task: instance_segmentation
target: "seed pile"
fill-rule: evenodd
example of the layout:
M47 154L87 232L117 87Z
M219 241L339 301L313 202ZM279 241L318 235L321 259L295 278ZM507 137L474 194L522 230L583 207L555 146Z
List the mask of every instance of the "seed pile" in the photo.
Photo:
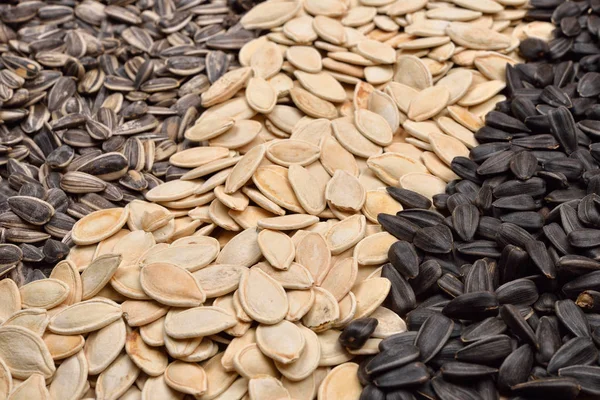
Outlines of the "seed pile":
M364 399L407 398L499 399L499 395L551 399L597 398L600 394L599 350L600 346L600 211L598 134L600 81L596 63L589 61L599 53L590 33L597 21L596 6L588 2L536 2L532 4L551 7L529 11L531 15L544 19L549 16L558 25L557 38L548 43L537 39L523 40L519 50L531 63L506 67L507 98L485 117L485 126L474 135L481 144L471 150L468 157L455 157L450 167L462 179L449 182L444 193L433 196L433 206L420 194L389 186L388 191L405 209L395 215L381 214L377 217L384 230L398 238L388 251L389 262L382 267L381 276L391 280L391 291L383 304L406 319L408 331L385 339L379 345L380 353L363 361L359 369ZM354 321L341 333L359 346L370 336L376 321L366 318ZM568 47L557 53L559 45Z
M270 33L248 43L240 52L240 62L256 70L276 88L274 94L262 80L252 79L246 90L247 101L255 111L267 114L266 128L276 137L289 137L293 121L284 129L268 117L276 102L291 102L287 114L332 120L334 143L359 160L367 157L368 175L379 179L373 185L400 183L402 187L421 192L429 196L443 191L445 183L458 177L449 168L452 157L468 154L468 149L478 145L473 133L483 125L482 117L505 97L500 93L504 88L505 66L522 60L515 51L522 39L533 37L548 39L553 25L545 22L524 23L520 20L526 14L525 2L514 1L504 6L494 2L460 1L452 4L423 1L366 1L350 6L340 1L321 2L308 0L300 13L298 2L285 2L275 7L270 3L263 3L244 16L240 22L248 29L271 29ZM296 125L291 131L293 139L300 126ZM276 74L280 69L289 75ZM267 69L263 64L268 62L272 65Z
M349 361L355 356L374 353L382 339L406 330L405 322L391 310L381 306L391 286L387 279L370 276L370 265L384 261L392 236L384 232L365 234L365 217L349 218L333 226L327 241L318 233L300 230L291 239L283 230L291 229L285 217L261 218L258 224L270 227L258 231L255 226L245 229L222 246L216 238L204 236L202 230L190 237L192 229L176 224L176 236L172 234L173 213L158 204L135 200L125 207L97 211L80 219L72 229L73 251L51 271L50 277L19 286L11 279L0 280L0 369L0 397L5 398L11 390L33 392L40 398L75 399L83 398L112 399L140 395L145 399L182 399L186 393L201 399L242 399L247 392L250 399L313 399L318 394L320 399L339 399L338 393L357 399L362 391L357 375L358 365ZM347 349L340 344L341 329L353 319L368 315L380 322L363 348L349 345ZM301 214L290 215L297 224L304 223ZM346 246L347 252L340 248L331 255L332 244ZM159 186L167 197L167 184ZM359 271L357 259L366 265ZM46 389L44 380L52 380Z
M36 1L0 5L0 173L4 179L0 184L0 221L2 241L17 244L20 249L4 247L8 255L2 257L0 275L5 275L19 261L24 262L11 275L21 280L39 279L43 274L34 268L54 263L68 254L68 246L61 242L78 219L96 210L119 206L142 196L145 190L183 174L177 167L169 163L169 156L190 146L184 139L184 132L196 119L201 111L199 95L229 70L238 66L234 52L256 36L239 25L237 12L244 12L252 6L252 2L232 2L231 8L223 1L144 1L122 6L87 0L54 4Z

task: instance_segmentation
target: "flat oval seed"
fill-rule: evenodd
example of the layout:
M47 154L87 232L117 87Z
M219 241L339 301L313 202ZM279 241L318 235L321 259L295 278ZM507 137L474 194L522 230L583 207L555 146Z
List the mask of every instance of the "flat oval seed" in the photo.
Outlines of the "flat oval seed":
M433 133L429 135L430 142L436 155L449 166L451 166L452 160L456 157L469 157L469 151L466 146L456 139L450 136Z
M286 59L294 66L299 69L309 73L317 73L321 71L322 67L322 63L321 56L315 48L307 46L291 46L286 51Z
M325 236L328 246L331 250L331 254L336 255L341 253L351 248L364 238L366 230L366 220L364 216L357 214L334 224L329 230Z
M150 376L157 376L163 374L168 364L168 359L167 354L160 349L148 346L143 340L138 330L133 330L127 334L125 349L133 362L144 372Z
M308 312L303 316L302 321L305 326L316 332L321 332L332 327L336 320L339 319L339 307L336 298L324 288L317 287L313 289L315 293L315 299L312 306Z
M21 287L20 290L21 303L24 308L37 308L50 309L62 303L67 297L69 293L69 287L62 281L55 279L45 279L41 280L35 281Z
M325 400L342 399L348 399L359 398L362 388L357 376L358 368L358 364L354 363L345 363L334 368L327 376L319 388L318 395L319 399Z
M331 257L331 253L323 236L315 232L310 232L304 236L304 237L296 247L296 262L308 269L313 277L316 284L320 285L327 273L330 267Z
M299 359L292 363L286 364L275 362L276 367L282 374L286 378L293 381L299 381L305 379L313 373L318 367L321 354L320 344L317 335L311 330L303 326L298 326L305 339L305 347Z
M252 177L252 180L259 190L263 194L270 200L282 207L298 213L303 213L304 211L297 199L287 177L287 169L282 167L272 165L268 166L259 167Z
M193 272L203 268L212 262L219 255L219 244L215 241L207 241L203 243L184 245L159 249L151 254L148 254L142 257L139 262L141 266L157 263L169 263Z
M371 278L361 282L355 286L353 292L356 295L357 309L354 319L370 316L383 302L391 287L390 281L385 278Z
M387 261L387 254L389 247L395 242L394 237L386 232L381 232L368 236L363 239L355 246L353 255L361 265L374 265L383 263Z
M81 350L79 353L63 361L57 369L55 374L49 387L50 398L74 400L82 397L86 389L88 374L88 365L84 354Z
M275 230L292 230L306 228L316 223L320 220L317 216L305 214L291 214L287 215L260 219L257 224L259 228Z
M365 109L360 109L355 111L354 117L354 121L357 128L366 138L381 146L391 145L393 133L389 125L385 119L378 114Z
M195 168L208 163L229 156L229 149L224 147L195 147L176 153L169 158L169 161L172 165L183 168Z
M350 291L355 284L358 273L358 264L353 257L350 257L338 260L330 270L320 286L330 292L339 303Z
M264 256L273 267L284 270L287 270L291 264L295 256L295 249L292 241L287 235L280 232L265 229L258 234L258 244Z
M389 185L396 185L401 177L406 174L414 172L418 172L423 173L427 172L426 167L417 160L407 156L397 153L385 153L381 155L369 158L367 162L368 167L385 183Z
M25 328L17 326L5 326L0 328L0 356L10 371L13 378L22 379L26 379L33 374L38 374L47 379L54 375L55 369L54 363L48 350L45 344L40 337L29 330ZM18 347L20 351L13 351Z
M43 339L53 359L58 360L72 356L82 349L85 343L83 336L79 335L70 336L58 335L48 332L43 335Z
M237 289L241 276L247 271L246 267L235 265L214 264L193 273L200 286L205 293L207 298L212 298L225 295L234 291Z
M105 370L99 375L95 388L97 397L102 398L118 398L126 392L135 381L139 375L140 371L127 354L122 354Z
M0 320L3 322L16 312L21 309L21 298L19 289L15 282L11 279L5 279L0 281Z
M277 94L271 85L264 79L260 77L254 77L249 80L246 90L246 99L251 108L260 113L267 114L271 112L275 106L277 101Z
M281 321L287 313L288 309L287 299L284 288L274 279L261 270L257 269L251 269L248 274L242 277L239 288L240 301L243 309L253 320L266 324L274 324Z
M434 86L422 90L411 101L408 111L408 116L411 120L418 121L424 121L436 115L447 106L450 96L450 92L445 86Z
M249 398L254 399L274 400L283 399L289 399L289 393L278 379L270 376L258 376L258 377L251 379L248 383Z
M289 140L273 141L267 148L266 155L268 159L277 164L283 166L288 167L295 163L303 166L311 164L319 158L320 150L318 146L309 143L301 140L287 139Z
M185 339L201 337L215 334L232 327L236 325L238 321L235 317L222 308L212 306L208 307L196 307L180 312L165 321L165 332L171 337L177 339Z
M264 355L255 343L251 343L244 347L235 354L233 361L235 370L242 376L247 379L252 379L258 377L267 375L272 377L278 376L278 372L275 367L271 359Z
M165 372L164 376L166 384L173 389L183 393L189 394L193 396L200 396L206 392L208 388L208 382L206 374L203 368L196 364L183 362L183 361L178 360L169 364Z
M85 271L81 274L82 294L82 299L86 300L91 298L98 294L111 279L121 264L122 257L117 254L106 254L99 257L95 258Z
M315 177L305 168L296 164L289 165L288 174L288 178L290 183L299 202L302 206L309 214L316 215L320 214L326 207L324 188L321 189L319 184Z
M97 331L90 334L87 338L84 350L88 364L89 374L98 374L105 370L119 355L125 346L126 340L126 326L123 320L118 320Z
M441 193L445 190L446 184L443 180L431 174L419 173L410 173L401 177L399 181L399 185L401 188L411 190L420 194L430 199L432 199L434 195Z
M90 300L75 304L64 309L54 316L50 321L48 328L55 333L68 335L85 333L100 329L115 321L121 317L123 312L119 305L109 300L101 299L96 300Z
M263 353L272 359L283 364L288 364L298 360L304 349L306 341L300 330L296 325L284 320L274 325L269 326L265 325L259 325L256 332L256 337L257 345Z
M128 218L128 208L114 208L110 209L98 210L87 215L75 223L71 233L71 237L74 242L79 245L88 245L97 243L112 236L124 226Z
M47 400L51 399L49 392L45 385L44 377L37 373L30 376L22 383L14 389L9 398L12 400L39 399L43 400Z
M192 274L184 268L168 263L153 263L144 266L141 271L140 278L140 282L144 292L157 301L163 304L175 307L195 307L201 305L206 300L206 296L198 282ZM163 279L168 276L168 280Z
M331 202L334 206L343 210L354 211L359 211L362 207L366 198L366 192L358 179L345 171L338 170L334 174L332 178L328 183L326 189L325 196L328 202Z

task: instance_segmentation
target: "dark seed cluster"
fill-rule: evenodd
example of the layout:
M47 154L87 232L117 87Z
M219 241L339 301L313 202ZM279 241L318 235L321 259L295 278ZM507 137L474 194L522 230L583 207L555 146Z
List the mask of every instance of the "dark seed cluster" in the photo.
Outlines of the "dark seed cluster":
M409 330L382 340L379 354L362 360L358 376L365 387L361 400L436 399L550 399L600 398L600 105L597 100L600 93L600 50L598 44L600 1L531 0L530 19L551 20L556 26L556 38L548 43L537 39L523 40L519 50L529 63L506 67L507 99L486 116L486 124L476 135L480 145L471 150L470 157L456 157L451 168L461 179L448 183L446 191L430 200L411 191L390 187L387 192L405 208L396 215L380 214L377 219L385 230L399 239L391 248L381 274L393 283L384 305L405 318ZM351 322L341 337L348 348L365 342L377 321L367 318Z
M69 254L69 231L78 219L96 210L124 205L134 199L143 199L144 192L165 181L179 178L186 170L169 164L169 156L193 145L183 138L185 130L194 123L202 111L200 94L228 70L238 67L236 53L244 44L255 37L255 33L243 29L238 22L241 15L255 4L254 0L211 1L187 0L87 1L5 1L0 4L0 178L0 242L13 244L0 246L0 278L9 274L17 282L27 282L45 276L39 269L54 263Z

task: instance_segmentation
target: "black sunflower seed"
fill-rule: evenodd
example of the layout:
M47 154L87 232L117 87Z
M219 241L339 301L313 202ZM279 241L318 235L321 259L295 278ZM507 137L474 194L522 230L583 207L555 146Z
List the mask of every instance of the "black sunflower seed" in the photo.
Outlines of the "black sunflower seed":
M583 312L574 301L567 299L555 302L555 307L556 315L560 321L573 335L581 337L589 337L591 332L588 321L587 321Z
M406 313L415 308L416 304L416 300L415 295L411 287L398 271L390 263L383 265L381 276L387 278L391 283L391 287L384 304L393 311L400 315L404 316Z
M481 321L475 322L469 325L463 327L461 334L461 340L466 343L477 341L490 336L500 335L505 332L507 328L505 323L500 319L496 317L490 317Z
M420 354L419 348L409 344L401 345L403 344L395 344L394 347L383 350L369 361L365 369L368 374L372 376L376 376L388 371L396 369L418 359Z
M488 292L475 292L462 294L451 300L442 310L443 314L451 318L470 320L481 320L498 314L499 305L498 300L495 294Z
M425 365L420 362L413 362L396 369L387 372L380 375L374 379L374 383L377 387L388 389L388 388L393 389L408 387L422 384L429 380L430 375Z
M558 370L558 375L562 377L569 377L575 379L580 386L583 393L593 396L600 396L600 367L596 366L589 366L575 365L562 368Z
M569 400L575 399L579 393L580 387L575 379L568 378L545 378L521 383L511 387L514 394L537 398Z
M472 240L478 228L480 215L479 210L474 205L470 204L462 204L456 207L452 212L452 222L455 231L462 240L467 241Z
M413 244L417 247L427 252L437 254L442 254L449 253L452 248L452 232L446 225L437 225L435 226L430 226L419 229L416 233L413 240Z
M428 209L432 206L431 200L413 191L405 189L394 187L387 187L386 189L389 195L397 201L406 209L415 208L424 209Z
M498 335L494 336L490 336L470 344L457 351L455 358L460 361L484 364L487 365L494 365L503 360L513 351L512 343L510 337L505 335Z
M586 337L577 337L568 341L557 350L550 360L547 368L550 373L555 374L562 368L574 365L590 365L594 363L598 360L598 351L590 338Z
M434 357L441 349L449 338L454 328L454 322L450 319L441 314L437 313L428 318L419 330L414 344L420 349L420 358L422 362L426 363Z
M532 329L515 305L507 304L500 307L500 316L514 335L523 341L528 343L537 349L538 345L536 335Z
M388 251L388 259L397 270L407 279L415 278L419 273L419 257L413 244L409 242L400 240L393 244Z
M360 318L355 320L354 320L347 325L339 336L339 341L342 346L352 349L358 349L362 347L376 328L378 324L378 320L374 318Z

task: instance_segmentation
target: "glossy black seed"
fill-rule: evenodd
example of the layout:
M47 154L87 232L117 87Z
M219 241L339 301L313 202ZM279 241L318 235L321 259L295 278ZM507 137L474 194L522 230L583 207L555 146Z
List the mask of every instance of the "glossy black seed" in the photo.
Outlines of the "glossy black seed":
M359 349L364 345L376 328L378 324L378 320L374 318L359 318L349 323L340 334L339 341L341 345L350 349Z
M480 340L487 337L501 334L505 332L507 328L505 323L499 317L490 317L480 321L471 323L471 324L463 327L461 334L461 340L466 343Z
M536 157L528 151L523 151L518 153L513 156L510 162L510 167L511 171L517 178L522 180L526 180L532 177L536 171L538 167L538 162Z
M536 302L539 296L537 288L534 282L529 279L522 278L509 281L496 289L496 294L500 304L519 304L530 305Z
M430 375L425 364L418 362L413 362L396 369L391 370L376 377L373 382L378 387L388 389L395 389L409 387L425 383L429 380Z
M546 57L549 50L548 44L544 41L540 39L534 38L528 38L520 42L519 49L521 54L527 59L533 61L542 59Z
M577 137L575 121L572 115L567 108L562 106L549 112L548 116L550 123L551 132L560 144L562 148L568 155L577 149Z
M545 244L540 241L534 240L532 241L528 241L525 245L525 249L533 263L545 276L551 279L556 278L556 268L548 253L548 250Z
M389 195L397 201L406 209L414 208L418 208L429 209L432 205L431 200L413 191L405 189L394 187L387 187L386 189Z
M422 228L416 232L413 240L413 244L420 249L429 253L440 254L450 253L452 246L452 232L446 225L437 225Z
M415 278L419 273L419 258L416 249L412 243L401 240L393 244L388 251L388 259L397 270L407 279Z
M359 400L386 400L386 393L382 390L371 384L363 388Z
M475 292L462 294L453 299L443 308L442 313L451 318L470 320L481 320L491 316L497 315L499 306L498 300L495 294L488 292Z
M476 400L480 399L479 393L477 392L475 388L469 386L456 384L457 383L450 382L439 376L437 376L432 379L431 383L434 390L437 395L440 399L453 399Z
M534 353L530 345L523 345L510 353L502 363L498 371L498 385L502 390L507 391L512 387L522 382L526 382L534 363Z
M582 393L593 396L600 396L600 367L596 366L590 366L576 365L562 368L558 370L558 375L561 377L569 377L575 379L580 386Z
M421 228L417 225L405 218L393 215L381 213L377 216L378 223L379 222L384 230L400 240L412 241L417 231Z
M387 394L385 400L416 400L415 396L409 391L407 390L393 390L395 391L387 392Z
M559 88L553 85L549 85L544 88L540 96L540 100L553 107L558 107L563 106L568 108L572 108L572 103L570 97L563 91Z
M445 344L449 338L454 328L454 322L450 319L441 314L437 313L427 319L420 329L415 340L415 345L420 349L420 358L422 362L426 363L432 359L441 349Z
M433 260L429 260L424 262L419 265L418 274L415 278L409 281L409 283L413 289L416 296L418 296L428 291L435 285L438 280L442 275L442 269L440 265L437 261Z
M536 336L533 330L521 314L518 308L511 304L505 304L500 309L500 316L514 335L523 341L530 344L535 348L539 347Z
M420 355L420 351L419 348L411 344L396 344L395 346L388 349L383 350L369 361L365 369L368 374L372 376L376 376L388 371L398 368L418 359Z
M580 391L580 387L577 381L571 378L557 378L551 377L543 379L529 381L518 384L512 387L512 390L514 394L525 396L525 398L539 398L557 400L572 400L576 398Z
M555 374L562 368L574 365L593 365L598 359L598 351L590 337L577 337L568 341L558 349L550 360L547 368L549 373Z
M462 240L467 241L472 240L474 237L479 224L480 214L478 209L474 205L470 204L462 204L456 207L452 212L452 223L455 231Z
M569 299L566 299L555 302L555 308L556 316L565 328L570 331L573 335L581 337L589 337L591 333L589 324L581 308L573 301Z
M405 331L407 332L398 333L390 336L382 340L379 345L379 349L381 352L394 348L398 346L409 345L413 345L414 341L416 337L417 333L416 331Z
M416 299L412 288L397 270L389 263L384 265L381 274L381 276L391 281L391 287L384 303L384 305L393 311L402 316L406 315L411 310L415 308L416 304Z
M487 365L497 365L505 359L513 350L511 338L506 335L498 335L485 338L470 344L457 351L455 358L460 361L484 364Z

